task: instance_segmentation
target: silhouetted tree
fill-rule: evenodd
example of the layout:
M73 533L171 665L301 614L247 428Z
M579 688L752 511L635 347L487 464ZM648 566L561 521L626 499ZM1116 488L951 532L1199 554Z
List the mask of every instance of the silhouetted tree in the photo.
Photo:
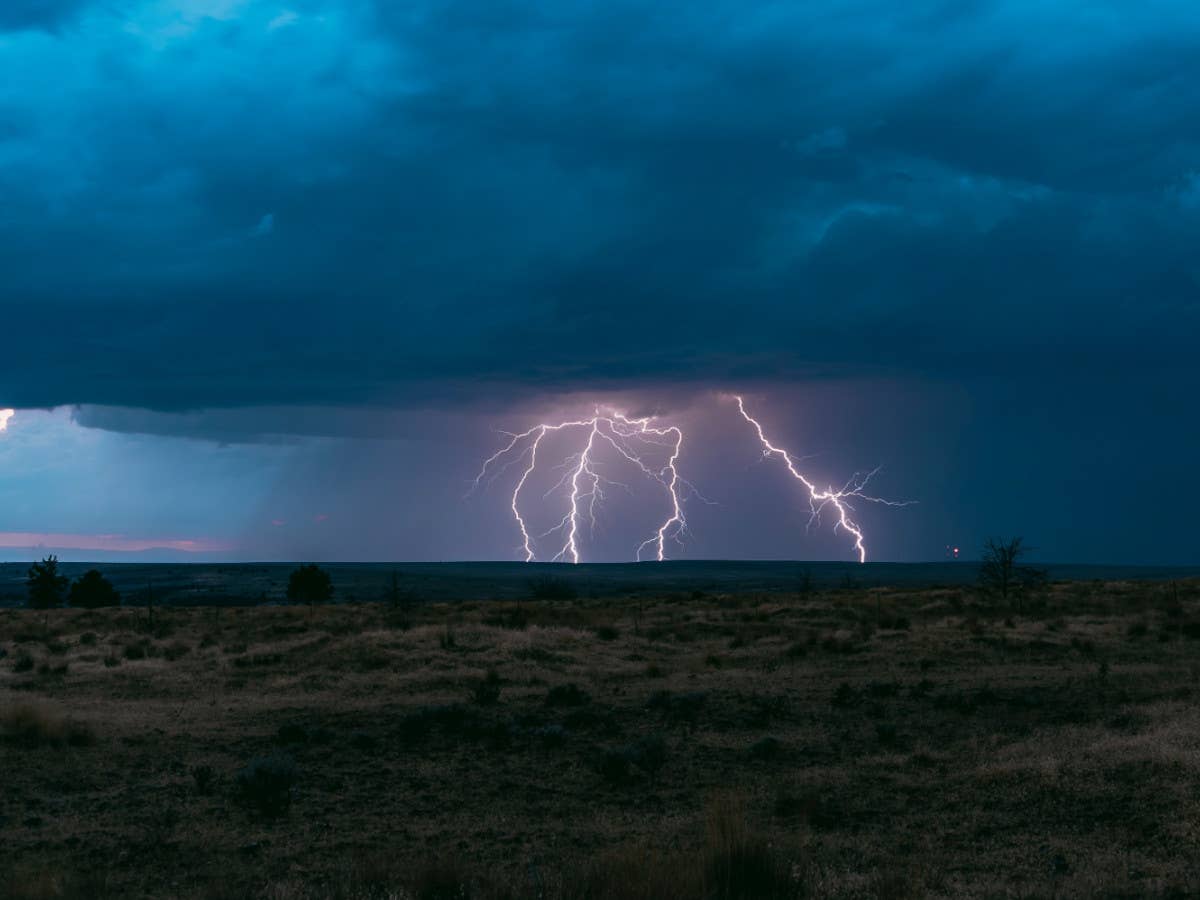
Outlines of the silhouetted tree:
M290 601L307 603L311 605L320 602L326 602L332 598L334 591L329 574L315 564L301 565L290 575L286 598Z
M50 555L38 563L34 563L28 571L27 586L30 607L43 610L60 607L70 579L58 573L58 561L56 555Z
M1020 560L1030 551L1020 536L1007 539L989 538L984 546L979 574L980 583L987 589L998 593L1006 603L1013 597L1017 599L1018 612L1022 611L1022 601L1025 594L1042 583L1046 576L1045 571L1034 567L1020 565Z
M92 609L109 606L120 606L120 595L114 588L111 582L98 570L93 569L86 572L71 585L68 600L69 606Z

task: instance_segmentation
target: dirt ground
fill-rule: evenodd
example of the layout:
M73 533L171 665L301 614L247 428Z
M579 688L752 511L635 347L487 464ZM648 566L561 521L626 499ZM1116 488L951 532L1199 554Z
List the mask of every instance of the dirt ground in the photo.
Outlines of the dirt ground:
M60 897L298 898L355 897L951 897L1200 896L1200 581L1172 583L1057 582L1019 611L969 588L812 590L801 594L695 593L592 599L181 609L0 610L0 895L20 900Z

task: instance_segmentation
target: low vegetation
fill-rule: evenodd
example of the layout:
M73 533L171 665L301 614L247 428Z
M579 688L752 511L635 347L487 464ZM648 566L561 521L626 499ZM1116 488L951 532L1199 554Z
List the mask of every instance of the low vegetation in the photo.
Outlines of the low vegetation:
M791 594L709 592L450 603L315 604L311 607L0 609L0 896L17 900L112 898L335 900L540 897L546 900L733 900L799 898L1195 896L1200 886L1193 859L1200 808L1200 582L1029 584L1020 596L982 589L803 588Z

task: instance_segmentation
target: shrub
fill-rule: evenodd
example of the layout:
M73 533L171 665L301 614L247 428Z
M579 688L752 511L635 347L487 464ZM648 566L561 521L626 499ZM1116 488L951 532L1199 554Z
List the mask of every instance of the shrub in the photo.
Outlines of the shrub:
M56 556L50 555L40 562L32 564L27 575L27 585L30 607L37 609L55 608L61 605L63 595L70 580L58 573L58 560Z
M291 803L293 786L298 779L298 771L291 757L284 755L274 755L254 759L236 774L235 783L239 799L265 817L274 817L286 811Z
M333 597L334 591L331 579L328 573L315 564L298 566L290 575L286 596L289 601L312 604L329 601Z
M13 671L16 673L22 673L30 671L34 668L35 663L31 654L27 651L23 650L15 655L13 662Z
M163 655L169 661L175 661L190 652L190 645L180 641L176 641L164 648Z
M623 751L632 764L636 766L648 775L652 781L656 779L659 772L665 764L667 756L665 740L659 735L651 733L624 747Z
M94 742L94 734L87 725L66 718L43 707L30 704L20 704L0 713L0 743L29 748L44 746L85 746Z
M859 693L848 684L843 682L839 686L836 690L831 701L832 705L836 708L848 708L857 704L860 700Z
M499 700L501 689L501 679L495 669L489 669L484 679L475 684L473 692L473 699L477 704L486 706L496 704Z
M630 772L630 760L622 748L605 748L599 755L597 769L601 777L610 784L619 784L624 782L628 779Z
M647 701L647 708L661 710L668 719L679 722L694 723L707 700L707 693L696 691L674 695L667 691L655 691Z
M300 744L307 743L310 737L308 728L302 724L296 723L286 723L278 728L275 739L276 742L283 745Z
M207 765L196 765L191 768L195 791L199 795L210 795L215 777L215 773L211 766Z
M556 724L551 724L533 729L532 733L546 748L555 748L563 745L568 737L568 732L562 725Z
M120 605L120 595L99 570L92 569L87 571L71 585L68 597L69 606L90 609Z
M619 636L619 632L616 627L609 625L602 625L594 628L594 633L600 640L607 641L611 641L616 640Z
M129 643L123 649L123 654L126 660L141 660L154 655L154 648L148 639L142 639Z
M88 631L82 634L79 640L80 644L84 646L93 646L98 642L98 637L95 632Z
M666 761L666 744L660 735L648 735L618 748L606 748L600 752L597 761L597 770L604 780L612 784L621 784L628 780L634 767L640 770L654 780Z
M529 581L530 593L533 599L549 601L569 601L577 599L578 593L574 585L567 579L550 575L544 575Z
M717 797L710 806L706 826L706 841L703 868L707 889L705 896L725 900L750 900L754 898L779 898L796 896L799 886L794 876L792 862L782 857L762 836L752 833L747 824L743 805L737 797Z
M545 703L550 706L567 707L581 706L590 702L590 696L573 683L569 683L561 685L556 685L548 691Z
M753 759L764 760L769 760L777 758L780 754L782 750L782 743L777 739L771 736L766 736L753 744L749 749L749 754Z

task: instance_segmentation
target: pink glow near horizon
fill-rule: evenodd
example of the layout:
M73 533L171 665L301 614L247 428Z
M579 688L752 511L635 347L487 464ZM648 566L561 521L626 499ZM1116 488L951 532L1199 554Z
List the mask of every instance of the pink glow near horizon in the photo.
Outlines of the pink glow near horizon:
M235 548L231 543L210 539L135 538L123 535L20 532L0 532L0 549L22 549L42 547L54 549L94 551L137 552L164 549L185 552L228 552Z

